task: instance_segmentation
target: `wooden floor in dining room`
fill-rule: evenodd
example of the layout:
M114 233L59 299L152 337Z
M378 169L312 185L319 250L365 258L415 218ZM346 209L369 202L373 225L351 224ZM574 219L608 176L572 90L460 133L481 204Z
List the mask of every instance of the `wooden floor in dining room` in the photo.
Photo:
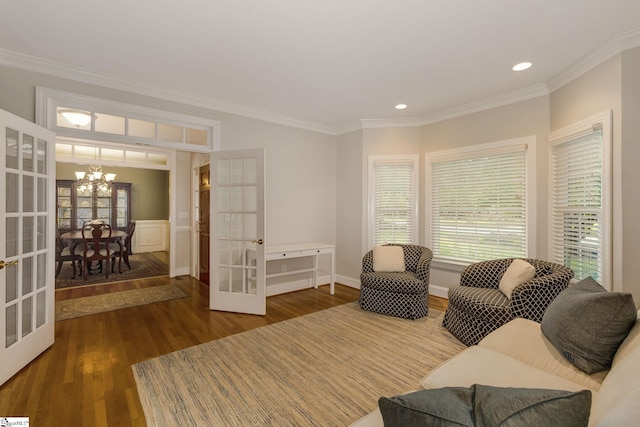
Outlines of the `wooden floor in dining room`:
M267 316L259 316L208 310L208 288L195 279L184 276L176 278L154 278L92 286L101 293L173 284L190 295L186 298L139 306L56 322L54 345L0 388L0 416L28 416L31 426L146 426L131 368L132 364L201 343L357 300L360 291L337 283L335 295L330 295L328 285L267 298ZM56 290L56 301L79 297L73 290ZM444 310L447 301L432 297L430 304L432 308Z

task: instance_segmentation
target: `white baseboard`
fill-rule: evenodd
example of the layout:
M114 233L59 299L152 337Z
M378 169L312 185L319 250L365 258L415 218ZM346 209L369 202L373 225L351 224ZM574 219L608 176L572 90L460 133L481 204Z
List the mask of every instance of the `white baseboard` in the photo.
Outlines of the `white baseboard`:
M336 280L337 282L342 284L353 288L360 289L360 280L341 275L336 275Z
M175 277L177 276L190 275L189 267L187 266L188 267L183 267L175 269L174 276Z
M449 288L440 286L433 285L429 285L429 294L438 297L446 299L448 299L448 292Z

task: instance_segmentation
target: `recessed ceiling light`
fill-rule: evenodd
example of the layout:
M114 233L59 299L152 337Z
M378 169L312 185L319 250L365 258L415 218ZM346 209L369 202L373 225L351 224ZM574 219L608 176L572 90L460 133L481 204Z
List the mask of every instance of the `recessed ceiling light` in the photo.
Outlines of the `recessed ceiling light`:
M517 64L511 68L515 71L522 71L528 69L532 66L532 63L528 62L523 62L518 64Z
M402 110L407 108L407 105L405 104L397 104L395 107L395 109Z

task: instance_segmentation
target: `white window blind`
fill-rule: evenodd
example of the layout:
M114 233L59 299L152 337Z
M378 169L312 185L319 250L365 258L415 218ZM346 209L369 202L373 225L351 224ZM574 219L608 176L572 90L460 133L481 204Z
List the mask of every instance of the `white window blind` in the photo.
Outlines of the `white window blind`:
M602 154L603 134L602 127L597 127L593 132L552 146L551 150L552 156L552 256L554 260L573 269L576 278L580 279L592 276L597 280L602 281L603 257L603 161Z
M370 181L373 185L370 195L370 239L374 245L389 243L416 243L417 231L416 217L417 201L417 158L382 158L372 157L370 161Z
M430 158L430 201L430 244L435 256L439 258L471 262L500 258L515 257L526 257L527 250L527 146L521 144L496 150L475 152L452 156Z

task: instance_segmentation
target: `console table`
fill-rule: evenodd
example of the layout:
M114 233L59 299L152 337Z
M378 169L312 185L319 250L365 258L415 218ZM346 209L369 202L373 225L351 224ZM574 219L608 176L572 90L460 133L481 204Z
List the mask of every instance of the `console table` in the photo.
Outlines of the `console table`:
M314 272L313 280L314 288L318 288L318 257L321 255L330 255L331 259L330 284L330 294L333 295L335 291L335 245L314 242L312 243L302 243L268 246L265 247L265 262L269 261L314 256L314 264L312 268L294 270L266 275L266 278L271 278L308 272Z

